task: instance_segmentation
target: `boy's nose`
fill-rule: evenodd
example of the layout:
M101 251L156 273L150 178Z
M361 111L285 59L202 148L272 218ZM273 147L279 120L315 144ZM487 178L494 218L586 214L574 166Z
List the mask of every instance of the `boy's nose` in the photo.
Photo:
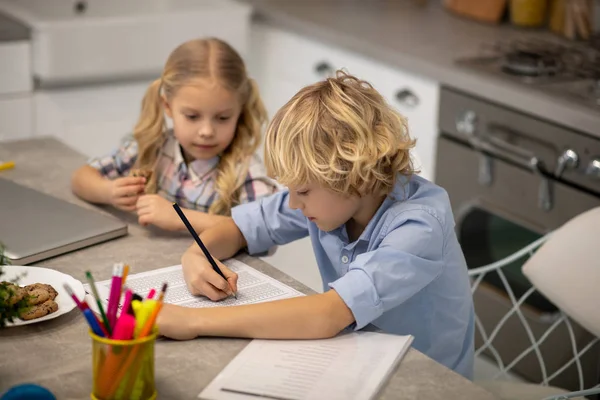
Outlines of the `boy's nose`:
M297 200L296 196L290 193L289 196L289 207L292 209L301 209L303 208L301 202Z

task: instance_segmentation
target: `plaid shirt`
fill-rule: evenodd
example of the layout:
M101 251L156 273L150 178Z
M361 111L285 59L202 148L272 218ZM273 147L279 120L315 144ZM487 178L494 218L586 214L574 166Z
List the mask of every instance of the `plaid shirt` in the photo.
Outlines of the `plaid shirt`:
M208 160L196 160L188 164L184 160L181 148L173 134L169 131L167 139L160 150L157 168L153 173L157 175L157 193L171 202L177 202L181 207L206 212L218 196L214 188L217 172L218 156ZM88 161L89 165L96 169L104 176L111 179L127 176L134 165L138 155L138 144L132 136L127 136L121 146L105 157L93 158ZM267 177L264 167L258 156L253 155L250 161L249 169L239 199L240 204L251 202L274 193L278 190L276 183Z

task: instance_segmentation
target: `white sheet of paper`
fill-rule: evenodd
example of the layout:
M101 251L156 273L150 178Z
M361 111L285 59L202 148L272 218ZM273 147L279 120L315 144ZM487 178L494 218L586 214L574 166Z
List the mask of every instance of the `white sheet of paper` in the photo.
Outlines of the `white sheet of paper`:
M232 360L220 374L200 393L199 398L207 400L255 400L259 398L282 400L308 400L317 399L340 400L369 400L374 398L410 347L413 337L362 331L342 334L332 339L314 340L254 340Z
M232 296L222 301L214 302L207 298L194 296L187 289L184 279L181 265L177 265L146 272L127 275L126 286L144 298L153 287L157 292L156 299L163 283L167 282L168 286L164 302L189 307L213 307L257 303L293 297L302 296L302 293L260 272L246 264L236 259L230 259L223 262L227 267L238 274L238 287L237 300ZM95 283L99 295L103 300L103 305L106 309L110 292L111 279ZM98 312L95 299L91 295L89 284L83 285L87 293L86 300L93 311Z

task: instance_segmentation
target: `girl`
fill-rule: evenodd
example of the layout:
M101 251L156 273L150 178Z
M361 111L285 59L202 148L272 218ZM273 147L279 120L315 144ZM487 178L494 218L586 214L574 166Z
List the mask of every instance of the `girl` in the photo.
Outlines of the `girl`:
M152 224L168 230L185 230L184 225L171 206L177 201L197 231L202 231L224 219L234 205L250 202L275 192L277 187L267 176L259 158L255 154L266 119L266 113L254 81L248 77L243 60L233 48L221 40L211 38L191 40L181 45L170 54L161 76L150 85L143 99L141 114L133 133L116 151L104 157L93 159L72 174L72 191L89 202L113 205L121 210L136 211L140 225ZM166 130L165 113L172 120L173 130Z

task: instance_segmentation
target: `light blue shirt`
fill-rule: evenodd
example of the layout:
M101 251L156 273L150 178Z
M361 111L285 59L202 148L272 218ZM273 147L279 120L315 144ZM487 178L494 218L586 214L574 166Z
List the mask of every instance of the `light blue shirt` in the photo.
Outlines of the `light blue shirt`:
M333 288L351 310L356 320L354 329L361 329L371 323L383 331L389 333L414 336L413 346L433 359L472 380L474 355L474 309L465 259L454 231L454 220L448 196L444 189L418 176L407 179L400 175L393 192L386 198L357 241L350 243L345 225L329 232L322 231L298 210L289 209L288 191L283 191L257 201L234 207L232 217L244 236L251 254L264 252L275 245L282 245L310 235L325 289Z

